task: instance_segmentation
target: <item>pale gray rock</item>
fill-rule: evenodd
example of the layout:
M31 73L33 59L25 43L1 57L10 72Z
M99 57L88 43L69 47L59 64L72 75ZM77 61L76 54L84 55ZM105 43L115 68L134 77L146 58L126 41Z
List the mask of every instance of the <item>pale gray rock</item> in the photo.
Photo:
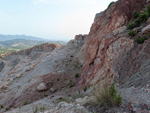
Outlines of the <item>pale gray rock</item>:
M146 34L150 33L150 24L148 25L142 29L142 33L145 34Z
M38 90L41 91L47 90L47 88L44 83L40 83L37 87Z

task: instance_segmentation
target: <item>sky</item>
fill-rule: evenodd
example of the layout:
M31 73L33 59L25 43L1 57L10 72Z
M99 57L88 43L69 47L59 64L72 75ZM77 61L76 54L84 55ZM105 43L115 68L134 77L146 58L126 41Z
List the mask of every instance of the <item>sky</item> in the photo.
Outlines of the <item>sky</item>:
M95 14L100 12L106 9L109 4L113 0L0 0L0 34L9 35L22 35L33 36L51 40L70 41L68 40L74 39L75 35L82 34L88 34L90 30L90 28L94 20Z

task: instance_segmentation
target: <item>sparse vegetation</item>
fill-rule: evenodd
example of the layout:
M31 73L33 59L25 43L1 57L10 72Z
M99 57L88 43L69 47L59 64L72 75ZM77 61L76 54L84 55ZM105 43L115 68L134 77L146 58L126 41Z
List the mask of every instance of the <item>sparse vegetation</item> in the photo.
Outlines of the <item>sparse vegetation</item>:
M26 101L25 100L24 105L27 105L28 103L28 101Z
M59 78L57 78L57 81L59 81Z
M108 6L107 9L114 3L116 2L112 1Z
M66 98L62 98L61 102L62 101L63 101L67 103L69 103L69 102Z
M132 29L139 26L141 23L146 22L148 18L150 15L150 5L148 5L147 10L143 13L142 13L135 11L134 14L134 18L136 18L136 20L132 22L129 24L128 24L127 28L130 29Z
M35 113L39 112L38 111L38 107L36 105L36 108L34 112Z
M8 108L6 108L6 111L8 111Z
M134 36L138 33L134 30L131 30L128 34L133 37Z
M40 107L41 112L42 111L45 111L45 107L43 106L44 107Z
M70 88L74 86L73 84L70 84Z
M148 4L147 9L148 16L150 16L150 4L149 6Z
M137 19L139 17L140 13L141 12L135 11L134 14L134 18Z
M50 82L51 86L53 86L53 82L52 81Z
M110 87L108 84L104 84L103 87L97 86L99 87L95 88L94 94L96 97L97 102L95 102L101 106L103 106L107 108L115 106L119 106L121 104L122 100L122 98L120 94L117 94L118 91L115 89L114 82L113 85L112 83Z
M76 75L75 73L75 77L78 78L79 76L78 72Z
M86 92L87 90L87 86L85 86L84 88L83 86L83 91Z
M139 22L143 23L141 22L146 22L148 18L148 14L149 13L145 12L140 14L138 19L139 21Z
M147 41L147 38L145 37L137 39L133 40L139 44L141 44L145 42L146 39Z

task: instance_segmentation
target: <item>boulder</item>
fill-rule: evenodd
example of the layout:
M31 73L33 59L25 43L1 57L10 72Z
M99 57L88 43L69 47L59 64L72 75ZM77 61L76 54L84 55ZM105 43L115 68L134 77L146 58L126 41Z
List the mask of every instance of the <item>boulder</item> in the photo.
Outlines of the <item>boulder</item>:
M44 83L40 83L37 87L38 91L42 91L47 90L47 88Z
M7 85L3 84L0 89L4 89L3 90L7 89Z
M52 92L55 92L55 89L54 88L50 88L51 93Z
M26 72L30 71L30 69L26 69Z
M146 34L150 33L150 24L148 25L142 29L142 33L145 34Z
M87 103L90 102L96 102L96 98L93 96L90 97L86 96L83 98L79 98L75 100L75 103L81 105L82 106Z

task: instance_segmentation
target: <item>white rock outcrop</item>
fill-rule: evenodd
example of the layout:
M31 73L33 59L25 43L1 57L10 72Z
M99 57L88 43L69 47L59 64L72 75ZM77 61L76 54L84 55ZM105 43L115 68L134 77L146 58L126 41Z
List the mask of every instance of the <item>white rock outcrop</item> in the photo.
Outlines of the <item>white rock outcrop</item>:
M47 90L47 88L44 83L40 83L37 87L38 90L41 91Z
M142 33L145 34L146 34L150 33L150 24L148 25L142 29Z

